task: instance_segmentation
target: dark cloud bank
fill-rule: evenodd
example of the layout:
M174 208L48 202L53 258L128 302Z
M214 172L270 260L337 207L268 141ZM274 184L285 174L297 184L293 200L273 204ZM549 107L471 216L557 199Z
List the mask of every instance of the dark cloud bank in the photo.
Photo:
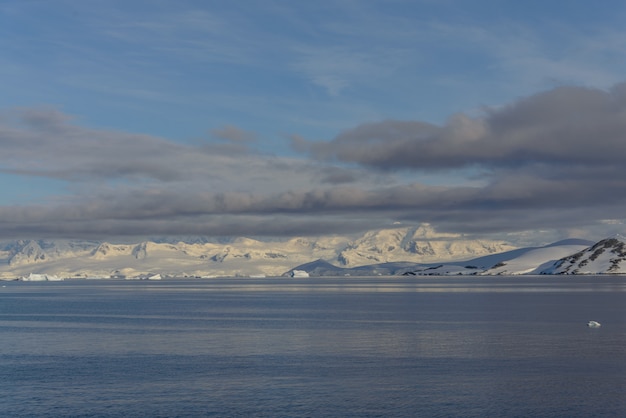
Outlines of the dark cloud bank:
M74 186L69 200L61 204L17 207L0 207L0 225L5 236L87 236L99 238L111 235L310 235L353 232L390 225L393 220L430 223L441 230L470 233L501 233L540 229L585 228L624 217L626 197L626 83L607 91L578 87L563 87L524 98L503 107L484 109L481 116L454 115L443 127L418 121L385 121L360 125L327 142L293 138L294 147L311 158L303 160L255 155L247 146L223 151L218 145L191 146L149 136L82 128L59 111L22 109L0 119L0 169L5 173L61 179ZM434 186L406 180L422 173L444 175L449 172L466 172L472 181ZM235 143L254 144L255 135L232 125L212 132L215 137Z

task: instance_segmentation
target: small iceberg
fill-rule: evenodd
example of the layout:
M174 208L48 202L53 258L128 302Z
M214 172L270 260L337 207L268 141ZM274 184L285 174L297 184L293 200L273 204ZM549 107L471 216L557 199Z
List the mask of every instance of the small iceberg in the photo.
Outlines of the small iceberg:
M26 277L22 277L21 280L24 281L62 281L65 279L59 277L55 275L30 273L30 275Z
M601 325L600 323L596 321L590 320L589 322L588 320L587 326L591 328L596 328L601 327Z

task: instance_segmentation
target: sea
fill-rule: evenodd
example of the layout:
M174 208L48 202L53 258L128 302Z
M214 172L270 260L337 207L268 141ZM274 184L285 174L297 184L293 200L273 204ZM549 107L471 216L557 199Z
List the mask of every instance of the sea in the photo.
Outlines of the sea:
M626 417L626 276L574 276L456 277L396 277L171 279L159 281L69 280L58 282L0 282L0 417ZM589 319L602 323L600 328L588 328Z

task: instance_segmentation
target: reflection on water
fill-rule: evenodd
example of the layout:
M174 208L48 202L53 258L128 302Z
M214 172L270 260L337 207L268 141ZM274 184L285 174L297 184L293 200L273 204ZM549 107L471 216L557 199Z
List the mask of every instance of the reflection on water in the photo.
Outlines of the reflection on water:
M0 416L322 416L539 416L626 415L626 402L622 394L626 379L626 279L619 277L545 277L252 279L178 280L156 282L118 281L72 281L49 283L10 283L0 290L0 368L3 372L5 402L0 403ZM603 323L602 329L589 329L585 324L592 318Z

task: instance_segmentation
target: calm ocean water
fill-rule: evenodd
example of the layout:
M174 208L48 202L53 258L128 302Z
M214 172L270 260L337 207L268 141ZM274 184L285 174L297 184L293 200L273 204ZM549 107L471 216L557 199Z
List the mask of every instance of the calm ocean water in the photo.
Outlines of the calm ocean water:
M407 416L444 417L626 416L626 277L547 277L395 278L173 280L157 282L133 281L0 282L0 416L7 417L123 417L201 417ZM602 328L587 328L588 319L602 322Z

